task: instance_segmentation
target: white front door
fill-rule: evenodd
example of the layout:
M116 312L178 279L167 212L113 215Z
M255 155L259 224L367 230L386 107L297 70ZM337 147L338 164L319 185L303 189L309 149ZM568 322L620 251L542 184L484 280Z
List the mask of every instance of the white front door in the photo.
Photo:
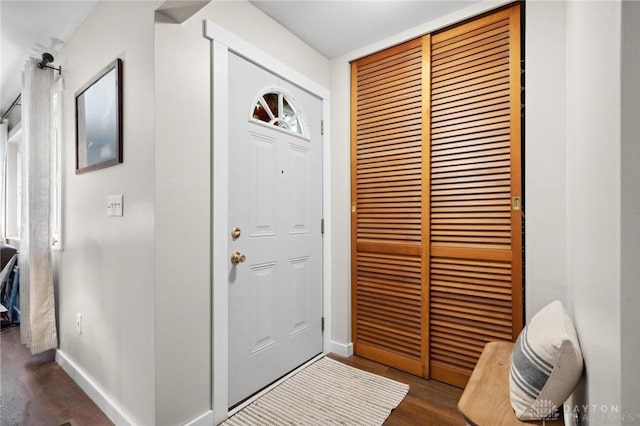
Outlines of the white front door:
M321 134L322 100L229 51L229 213L228 217L229 293L229 407L236 404L318 354L322 351L322 233L321 228L322 206L322 157ZM237 252L235 265L231 260L232 254ZM239 236L232 236L234 228Z

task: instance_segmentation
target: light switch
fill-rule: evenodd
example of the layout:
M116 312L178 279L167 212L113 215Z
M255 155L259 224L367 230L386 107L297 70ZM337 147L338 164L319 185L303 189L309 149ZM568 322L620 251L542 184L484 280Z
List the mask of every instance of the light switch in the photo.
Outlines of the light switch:
M108 195L107 206L107 216L123 216L123 197L122 193L117 195Z

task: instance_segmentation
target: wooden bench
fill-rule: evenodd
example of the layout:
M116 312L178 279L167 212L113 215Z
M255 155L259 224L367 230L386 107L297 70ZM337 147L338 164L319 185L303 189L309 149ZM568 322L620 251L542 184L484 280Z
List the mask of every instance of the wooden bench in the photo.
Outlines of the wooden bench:
M565 424L561 416L559 420L531 421L524 422L517 419L510 404L509 377L510 359L514 344L509 342L491 342L486 345L458 403L458 409L462 414L468 424L475 426L497 426L530 425L560 426Z

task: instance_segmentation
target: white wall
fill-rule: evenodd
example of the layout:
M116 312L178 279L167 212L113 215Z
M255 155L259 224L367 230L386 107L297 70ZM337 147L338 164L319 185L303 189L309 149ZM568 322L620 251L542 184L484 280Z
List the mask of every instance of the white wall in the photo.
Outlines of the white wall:
M640 191L640 123L640 58L640 2L623 1L622 6L622 34L621 111L622 117L621 176L622 180L621 197L621 303L622 383L622 413L636 414L635 418L627 418L626 424L640 424L640 369L637 364L640 357L640 317L637 312L640 301Z
M525 66L525 145L524 149L525 167L525 225L526 229L525 272L525 310L527 322L540 308L557 298L567 307L567 241L566 236L567 214L566 165L567 158L566 147L566 45L565 38L566 4L562 2L535 1L526 3Z
M59 333L60 350L82 370L140 425L155 424L154 401L154 203L154 110L153 11L160 2L145 1L141 2L100 2L56 56L56 65L62 65L65 79L63 157L63 215L65 251L58 256ZM123 58L124 164L75 176L75 138L74 93L104 67L118 57ZM124 194L124 217L106 217L107 194ZM83 335L77 335L75 321L77 311L83 314Z
M620 131L621 9L619 1L606 2L567 2L567 45L566 50L567 94L567 256L568 306L573 313L586 365L586 388L584 392L585 403L609 406L620 406L621 400L620 269L621 255L621 135ZM595 410L586 413L590 424L620 424L619 419L612 419Z
M350 186L351 176L350 145L350 65L346 58L339 58L331 61L331 115L332 137L331 155L332 199L331 211L333 239L331 248L332 254L332 277L331 305L332 311L331 329L332 340L344 344L352 343L351 334L351 231Z
M155 212L156 224L156 420L158 425L173 425L182 424L208 411L211 403L211 346L210 235L211 171L210 102L210 42L202 36L202 19L210 19L299 72L325 87L329 87L329 61L246 1L210 3L181 25L174 24L159 15L155 28L156 72L156 186Z
M210 71L206 40L195 31L187 31L179 24L162 22L163 15L158 15L155 27L156 92L155 203L155 230L156 320L155 324L156 346L156 425L173 425L182 424L209 409L211 397L210 387L211 363L210 315L211 303L210 280L210 174L209 87Z
M529 318L541 306L555 298L563 300L574 316L585 359L586 377L569 401L569 409L580 407L579 420L584 424L639 424L640 378L637 362L640 352L640 326L636 309L640 301L640 195L638 191L640 156L640 113L638 75L640 71L640 33L636 25L640 17L640 4L633 2L528 2L526 34L526 98L527 266L527 312ZM614 414L602 412L616 410Z

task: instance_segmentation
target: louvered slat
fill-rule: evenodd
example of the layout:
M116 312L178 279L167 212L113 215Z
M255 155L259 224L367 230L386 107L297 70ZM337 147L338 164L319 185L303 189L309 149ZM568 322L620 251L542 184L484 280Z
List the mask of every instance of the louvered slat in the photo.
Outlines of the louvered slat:
M421 249L423 228L422 216L424 200L422 188L423 125L422 84L423 42L418 39L355 62L352 66L352 256L352 280L353 338L356 353L422 376L426 360L425 322L424 277Z
M512 259L520 250L519 227L514 227L514 215L511 208L511 199L515 188L519 192L519 129L513 127L519 117L519 105L513 91L519 91L519 53L517 8L511 8L438 33L432 37L431 116L430 239L431 243L430 272L430 363L431 377L464 387L486 342L493 340L511 340L521 321L519 300L514 300L514 289L519 286L520 264Z
M358 212L375 211L380 214L404 211L413 214L409 217L394 220L391 227L389 222L376 223L370 220L357 223L358 240L407 240L420 241L421 227L410 226L420 220L421 208L421 119L421 44L419 40L407 44L393 54L357 65L357 104L356 132L357 136L356 180L356 200ZM383 103L368 95L401 85L409 80L418 82L411 91L396 93L394 97L385 96ZM404 178L403 191L374 190L386 186L385 177L400 177ZM370 141L370 137L389 136L386 140L373 147ZM367 192L360 192L360 184L366 185ZM418 132L407 133L416 125ZM402 142L396 143L400 137Z

